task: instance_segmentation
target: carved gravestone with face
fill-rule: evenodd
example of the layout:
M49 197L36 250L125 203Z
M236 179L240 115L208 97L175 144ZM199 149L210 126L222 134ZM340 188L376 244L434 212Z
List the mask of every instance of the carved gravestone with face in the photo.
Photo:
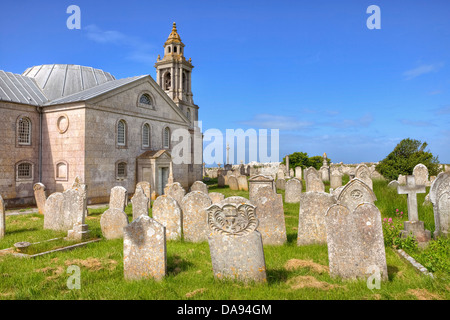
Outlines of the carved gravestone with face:
M247 281L266 282L266 270L262 239L260 233L256 230L258 226L258 220L255 213L255 206L247 203L236 204L232 203L225 203L223 204L215 204L207 208L207 219L209 231L208 239L213 267L214 276L218 279L233 279L243 281Z

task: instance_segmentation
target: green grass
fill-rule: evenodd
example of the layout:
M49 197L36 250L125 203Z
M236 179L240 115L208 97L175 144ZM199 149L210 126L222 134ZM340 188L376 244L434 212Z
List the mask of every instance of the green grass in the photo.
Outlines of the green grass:
M287 236L288 242L282 246L264 246L267 274L267 283L261 284L214 280L208 242L192 243L180 241L167 241L168 275L161 283L152 280L132 281L125 281L123 275L123 243L121 239L108 241L104 240L71 251L55 253L32 259L21 259L8 255L0 256L0 299L213 299L223 300L242 299L246 300L321 299L417 299L416 292L431 298L450 299L448 273L441 273L434 279L422 275L397 255L393 248L386 248L386 255L389 279L381 284L381 289L369 290L365 281L343 281L337 278L331 278L328 273L319 273L313 269L307 267L291 270L285 268L285 263L291 259L309 260L324 266L328 265L327 245L314 245L298 247L296 243L298 220L299 204L284 204ZM7 233L4 239L0 240L0 249L7 248L20 241L36 242L65 236L65 233L43 230L43 215L31 214L20 216L10 216L6 217ZM392 192L387 187L387 183L374 181L374 190L378 199L376 203L384 217L394 217L396 207L406 212L406 197ZM66 271L68 266L74 264L79 265L81 270L81 290L69 290L66 285L69 275ZM93 237L101 237L100 218L104 209L89 210L89 216L86 221L90 228ZM294 289L291 284L299 277L314 277L320 285L332 286L323 288L317 287ZM430 230L434 227L432 209L421 207L423 200L419 195L419 216ZM210 192L222 192L226 197L234 195L248 197L248 191L232 191L227 188L217 188L217 180L208 181ZM131 221L131 206L127 206L126 211ZM190 297L191 292L198 292Z

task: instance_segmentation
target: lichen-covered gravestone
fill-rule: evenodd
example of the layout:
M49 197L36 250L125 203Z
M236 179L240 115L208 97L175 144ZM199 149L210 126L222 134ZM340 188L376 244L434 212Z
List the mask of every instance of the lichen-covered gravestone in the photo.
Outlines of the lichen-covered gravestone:
M128 226L128 217L124 211L116 208L108 208L102 215L100 221L101 228L103 236L108 240L112 239L123 238L124 227Z
M283 245L287 240L285 222L283 204L282 195L275 193L271 187L267 186L259 189L256 199L252 202L256 207L256 214L259 220L258 230L261 234L264 245Z
M71 221L71 227L68 231L68 235L67 238L73 240L83 240L89 238L89 231L88 226L85 222L85 218L87 214L87 186L75 184L72 189L66 190L63 194L65 198L64 201L64 210L68 213L69 217L69 221Z
M295 167L295 177L300 180L302 179L302 167Z
M204 182L200 181L195 181L191 186L190 191L200 191L206 194L208 194L208 187Z
M181 206L181 202L186 193L185 189L183 188L179 182L175 182L165 187L164 194L171 197L177 201L180 206Z
M127 190L124 187L120 186L116 186L111 189L109 208L113 208L118 209L123 211L125 208L127 204L128 194Z
M361 164L359 165L358 165L355 171L355 178L357 178L361 180L368 185L370 189L373 189L373 182L372 182L370 169L365 164Z
M214 204L207 209L207 219L210 232L208 238L213 269L214 277L218 279L232 279L247 282L247 281L266 282L266 270L262 239L260 233L256 230L258 226L258 220L255 213L255 206L247 203L238 204L228 203L223 204Z
M129 225L124 228L124 240L123 244L124 264L124 276L126 280L137 280L150 278L159 281L163 279L167 273L166 237L165 227L155 220L145 215L141 215Z
M0 239L4 238L6 230L5 215L6 215L5 211L5 207L3 198L2 198L0 194Z
M302 194L300 204L298 230L297 245L299 246L303 245L318 244L325 244L327 240L326 236L325 215L329 207L336 203L336 199L335 196L322 192L307 192Z
M286 180L281 178L276 180L276 189L283 190L285 190L286 184Z
M38 212L41 214L44 214L46 198L45 189L46 191L45 185L41 183L36 183L33 187L36 204L38 208Z
M212 202L208 195L202 192L198 191L194 191L187 194L183 199L181 205L182 210L183 214L183 228L184 240L194 242L199 242L207 240L207 235L208 231L206 221L206 208L210 206Z
M237 177L239 190L246 191L248 191L248 186L247 177L245 175L241 175Z
M223 188L225 185L225 177L221 175L219 175L217 179L218 179L218 186L219 188Z
M338 170L334 170L331 174L330 181L330 188L336 189L342 186L342 175Z
M433 205L435 224L435 228L434 237L442 236L447 237L449 236L450 220L450 172L441 172L433 182L430 189L430 200Z
M393 181L389 182L388 186L389 188L397 190L397 188L399 185L398 181L396 180L391 180Z
M216 192L212 192L208 194L212 202L213 203L217 203L225 199L224 194Z
M228 183L230 190L239 190L239 186L237 178L234 176L229 176L228 179Z
M149 182L145 181L142 181L138 183L137 182L136 189L140 187L141 188L143 189L145 195L149 200L148 205L148 209L150 209L151 205L151 200L150 202L151 196L151 186Z
M286 182L285 191L285 202L288 203L298 203L300 202L300 198L302 191L302 183L299 179L295 178L292 178Z
M323 192L325 191L325 187L323 181L319 178L313 173L309 173L306 178L306 192Z
M166 195L162 195L155 200L153 204L152 214L154 219L166 227L166 238L169 240L176 240L181 238L182 232L182 212L181 208L176 200L170 196Z
M139 186L138 188L137 186L135 193L131 199L132 205L133 220L137 219L138 217L142 215L147 215L148 217L148 211L150 199L146 196L143 189Z
M249 178L249 199L250 201L254 201L257 194L259 188L266 186L270 186L276 193L276 188L275 183L273 178L268 176L262 175L256 175Z
M415 178L415 181L416 185L427 185L429 176L428 169L425 165L421 164L417 164L414 168L413 170L413 174Z
M347 183L339 194L337 198L337 202L342 205L347 207L351 212L359 205L363 203L374 203L377 199L372 189L360 179L354 178Z

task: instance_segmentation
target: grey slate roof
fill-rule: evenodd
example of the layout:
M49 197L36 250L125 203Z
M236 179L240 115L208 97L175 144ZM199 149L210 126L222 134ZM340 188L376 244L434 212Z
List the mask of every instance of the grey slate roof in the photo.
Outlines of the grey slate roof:
M34 105L36 106L41 105L48 101L48 100L42 92L36 82L31 78L9 72L7 72L0 70L0 100Z

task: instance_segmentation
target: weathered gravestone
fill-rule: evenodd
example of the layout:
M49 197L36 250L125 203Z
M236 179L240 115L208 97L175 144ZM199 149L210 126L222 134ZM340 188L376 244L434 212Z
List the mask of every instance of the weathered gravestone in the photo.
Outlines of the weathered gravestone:
M150 209L151 205L151 186L149 182L145 181L142 181L136 184L136 189L139 188L139 187L143 189L145 195L149 200L148 205L148 209Z
M45 189L46 191L45 185L41 183L36 183L33 187L36 204L38 208L38 212L41 214L44 214L46 198Z
M284 179L277 179L276 182L276 188L280 190L285 190L286 182L286 180Z
M399 185L398 181L396 180L392 180L394 181L391 181L388 185L389 188L397 190L397 188Z
M275 193L271 187L267 186L259 189L256 199L252 202L256 207L256 212L259 222L258 230L262 237L264 245L283 245L287 240L285 222L282 195Z
M302 167L296 167L295 170L295 177L299 179L300 181L302 178Z
M216 203L217 203L225 199L224 194L216 192L212 192L208 194L213 204Z
M329 168L328 166L322 166L319 171L319 173L320 177L323 182L328 181L330 181L330 177Z
M177 201L180 206L181 206L181 202L186 193L185 189L183 188L179 182L174 182L174 183L167 186L166 187L164 193L164 194L173 198Z
M185 241L197 242L206 241L207 237L208 230L206 222L207 221L206 214L206 208L211 206L212 202L208 195L202 192L198 191L194 191L185 195L182 201L181 206L183 214L183 232Z
M336 189L342 186L342 175L338 170L334 170L331 174L330 179L330 188Z
M150 200L145 194L143 189L139 186L138 188L137 186L135 193L132 198L131 200L132 204L132 219L134 220L138 218L139 216L144 215L149 215L148 209Z
M300 198L302 191L302 181L296 178L292 178L286 182L285 191L285 202L288 203L298 203L300 202Z
M6 226L5 217L6 215L4 201L0 194L0 239L4 238L6 230Z
M245 175L241 175L237 177L239 190L248 191L248 186L247 177Z
M289 175L291 178L294 177L294 169L291 168L289 171Z
M108 208L102 215L100 221L101 228L103 236L108 240L112 239L123 238L124 227L128 226L128 217L126 213L122 210L115 208Z
M155 200L153 204L152 214L154 219L163 225L166 229L166 236L168 240L176 240L181 238L182 232L182 220L183 220L181 208L176 200L170 196L166 195L162 195Z
M229 176L228 179L228 183L230 190L239 190L239 186L237 178L234 176Z
M67 238L74 240L83 240L89 238L89 231L88 226L85 222L85 218L87 214L87 187L84 185L80 185L77 179L76 182L73 187L73 188L66 191L63 194L65 198L64 201L64 210L66 210L72 222L72 226L70 230L68 230L68 234ZM45 215L44 218L45 221Z
M280 179L285 179L285 173L283 169L279 169L277 173L277 180Z
M331 191L331 187L330 190L331 192L329 193L335 196L337 199L344 188L344 186L342 186L337 188L336 189Z
M120 186L116 186L111 189L109 208L113 208L118 209L123 211L127 205L128 193L126 189L124 187Z
M406 185L406 176L402 175L399 175L397 180L400 186L401 185Z
M358 165L355 171L355 178L357 178L361 180L368 185L370 189L373 189L373 183L371 177L370 169L365 164L361 164L359 165Z
M383 234L381 218L381 214L377 207L371 203L361 203L354 210L350 210L347 206L340 204L336 204L330 207L325 216L330 275L334 277L338 276L346 279L367 278L373 275L380 275L380 279L387 280L388 277ZM351 193L346 195L351 197ZM352 203L354 199L348 202Z
M435 224L435 228L434 237L443 236L447 238L449 234L450 220L450 172L441 172L433 182L430 189L430 200L433 205Z
M191 186L190 191L198 191L202 192L206 194L208 194L208 187L204 182L200 181L195 181Z
M426 186L428 182L428 169L425 165L421 164L417 164L414 168L413 171L413 175L415 178L415 182L417 186L422 185Z
M305 169L304 170L304 176L303 174L305 181L306 189L308 192L308 179L311 179L311 177L309 178L307 177L311 174L315 175L316 178L320 180L321 180L321 178L318 171L313 167L309 167Z
M255 175L257 176L252 176L249 180L249 199L250 201L254 201L259 188L266 186L270 186L276 193L276 186L273 178L268 176L262 175Z
M124 228L124 233L123 250L124 258L123 262L124 266L124 277L128 280L137 280L150 278L159 281L163 279L167 273L166 237L166 231L164 226L155 220L146 215L142 215Z
M325 244L327 240L326 236L325 215L329 207L336 203L336 199L333 195L322 192L305 192L301 196L299 215L297 246L315 244Z
M224 176L220 175L219 175L217 179L218 179L218 186L219 188L223 188L225 185L225 180Z
M357 206L363 203L374 203L377 199L372 189L360 179L354 178L348 182L340 192L337 198L337 203L342 205L348 208L351 212L355 210Z
M255 207L249 203L235 204L227 203L225 204L214 204L207 209L207 219L210 232L208 238L214 275L218 279L230 279L244 281L266 282L266 270L262 239L260 233L256 230L258 226L258 220L255 213Z
M417 204L417 193L425 193L426 189L425 185L415 185L415 179L413 175L407 175L406 178L406 186L399 185L397 189L398 194L408 194L408 221L404 221L404 230L402 230L402 235L405 237L412 233L413 236L415 236L420 245L429 241L431 237L431 234L429 230L425 230L423 221L419 221L418 211Z
M314 173L308 173L308 174L305 181L306 183L306 192L323 192L325 191L325 187L324 184L321 179L317 177Z

